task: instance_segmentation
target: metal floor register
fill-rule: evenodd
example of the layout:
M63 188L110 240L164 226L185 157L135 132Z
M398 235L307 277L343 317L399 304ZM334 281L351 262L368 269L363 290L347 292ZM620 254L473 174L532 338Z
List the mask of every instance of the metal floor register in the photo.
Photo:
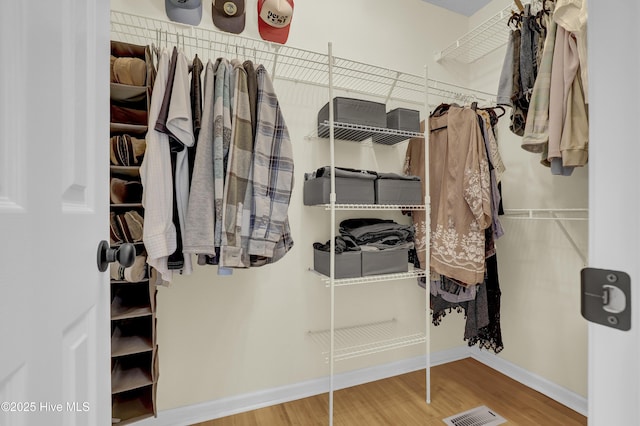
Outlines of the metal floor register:
M485 406L481 406L468 411L451 416L443 420L445 424L452 426L493 426L502 424L507 422L504 418L497 414L492 410Z

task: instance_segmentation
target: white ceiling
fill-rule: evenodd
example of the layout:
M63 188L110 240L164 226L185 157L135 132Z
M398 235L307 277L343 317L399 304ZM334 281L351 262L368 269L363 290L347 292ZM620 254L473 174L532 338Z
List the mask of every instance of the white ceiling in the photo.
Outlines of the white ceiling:
M452 11L466 16L470 16L488 4L492 0L422 0L424 1L447 9Z

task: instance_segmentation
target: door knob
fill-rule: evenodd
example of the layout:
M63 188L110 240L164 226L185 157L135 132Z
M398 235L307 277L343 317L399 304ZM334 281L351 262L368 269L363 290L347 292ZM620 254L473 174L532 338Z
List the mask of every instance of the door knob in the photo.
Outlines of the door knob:
M97 253L97 265L100 272L105 272L110 262L118 261L124 268L132 266L135 260L136 253L134 245L129 243L125 243L116 248L111 248L108 242L104 240L101 240L98 246Z

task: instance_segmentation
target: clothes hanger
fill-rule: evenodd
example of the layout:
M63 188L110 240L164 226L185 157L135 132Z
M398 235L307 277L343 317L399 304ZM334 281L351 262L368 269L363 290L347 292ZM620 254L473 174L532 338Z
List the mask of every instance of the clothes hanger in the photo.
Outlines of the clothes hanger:
M513 11L512 10L511 15L511 16L507 22L507 26L510 27L513 23L513 28L516 29L520 28L522 20L522 14L517 12Z
M496 118L499 118L505 115L506 113L506 111L504 107L500 105L497 105L492 107L488 107L478 108L478 109L486 111L493 111L495 115L495 110L500 110L501 112L501 114L496 114Z
M437 116L443 114L443 113L448 111L451 105L452 104L442 103L436 107L430 115L430 117Z

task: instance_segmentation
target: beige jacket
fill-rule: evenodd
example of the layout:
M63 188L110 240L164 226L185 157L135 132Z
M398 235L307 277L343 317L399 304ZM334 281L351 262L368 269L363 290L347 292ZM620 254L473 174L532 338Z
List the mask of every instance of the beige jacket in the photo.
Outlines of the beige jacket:
M491 225L491 205L489 167L483 137L474 111L467 108L451 107L445 115L430 118L430 129L444 128L430 133L429 150L429 164L431 210L430 267L435 272L471 285L483 282L485 267L485 229ZM409 144L405 171L418 176L424 176L424 141L412 140ZM424 222L420 222L420 214L413 217L417 228L416 243L420 258L420 248L426 245ZM424 249L420 261L424 265Z

